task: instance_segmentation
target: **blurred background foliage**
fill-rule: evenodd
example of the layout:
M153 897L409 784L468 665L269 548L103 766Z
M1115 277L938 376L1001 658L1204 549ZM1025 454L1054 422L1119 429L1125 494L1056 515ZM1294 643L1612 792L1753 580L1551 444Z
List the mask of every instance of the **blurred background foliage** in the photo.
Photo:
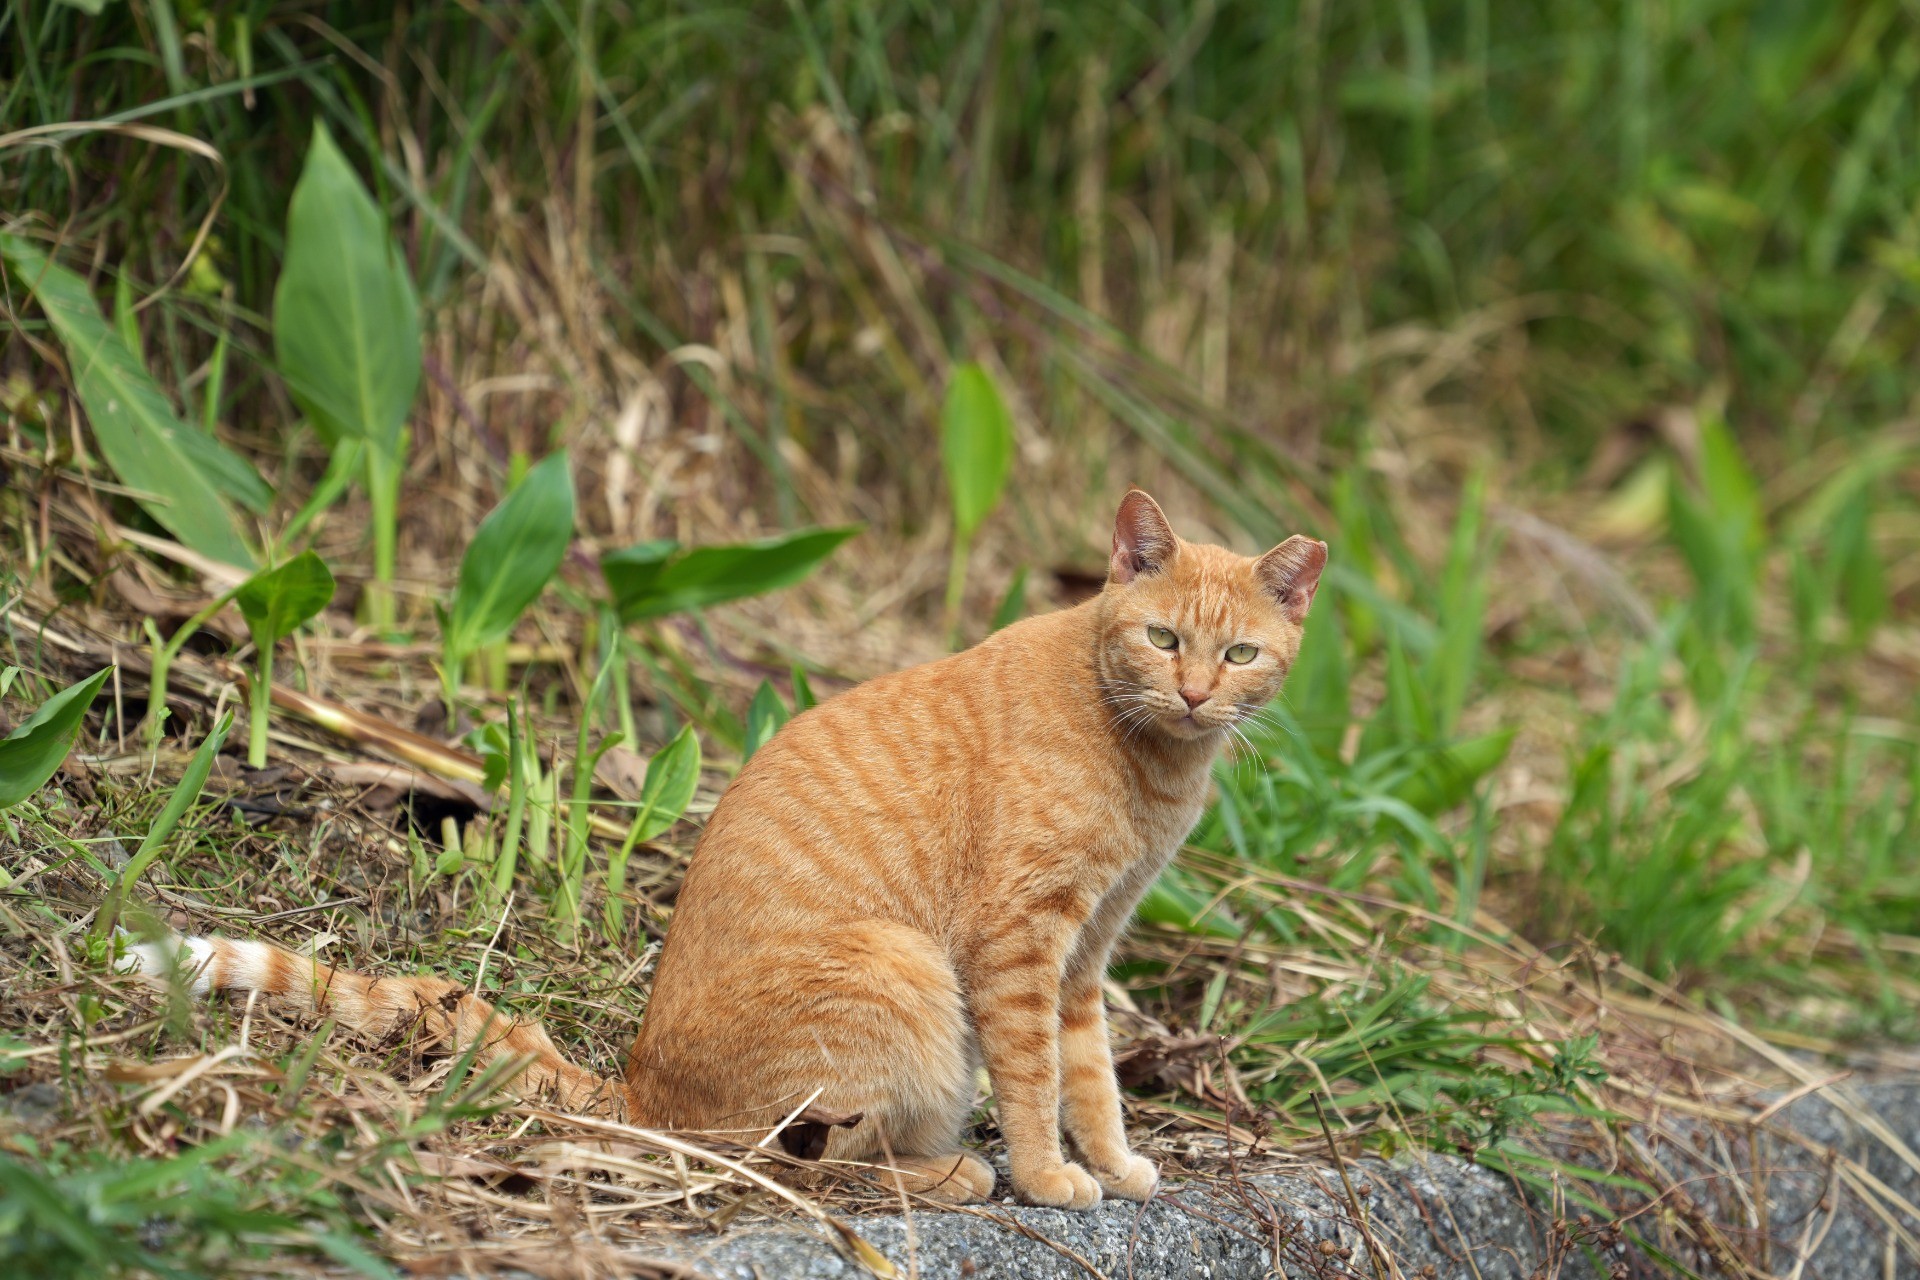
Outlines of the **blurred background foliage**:
M79 120L139 120L181 129L219 148L222 174L126 137L11 151L8 208L42 211L140 296L171 275L225 178L227 206L191 289L231 291L240 320L266 314L293 177L316 114L347 138L403 230L429 305L448 303L495 254L503 216L565 212L578 274L606 285L613 329L634 349L704 336L700 303L644 288L652 274L726 269L827 294L780 310L791 360L814 368L852 334L829 323L860 307L862 277L898 260L868 301L889 311L918 301L909 329L881 334L909 364L1007 319L973 310L985 280L1012 280L1032 322L1093 332L1106 320L1135 346L1193 370L1201 392L1224 405L1256 369L1296 406L1273 443L1312 467L1317 449L1359 446L1398 325L1431 324L1472 345L1517 345L1449 398L1475 402L1498 441L1550 473L1578 469L1622 422L1723 385L1727 414L1777 461L1908 412L1906 294L1920 277L1910 141L1919 38L1899 3L1561 3L1495 15L1487 3L882 4L390 6L100 2L9 5L5 118L12 128ZM914 410L915 379L883 363L860 382L888 411ZM802 404L781 425L810 439L821 427Z
M1305 528L1334 542L1331 588L1288 698L1255 748L1274 768L1232 772L1204 839L1239 856L1363 883L1391 847L1406 892L1473 917L1489 880L1526 887L1518 922L1542 938L1584 932L1666 976L1800 966L1836 944L1878 1020L1894 1017L1885 943L1911 950L1915 908L1911 602L1920 573L1912 417L1920 162L1913 151L1920 31L1900 4L1626 0L1505 10L1480 2L891 3L387 5L106 1L7 5L3 198L14 225L89 277L189 416L222 423L285 495L313 487L322 452L276 376L269 316L290 195L314 120L328 125L388 216L417 281L428 334L408 488L452 497L452 521L411 519L400 536L422 576L448 563L518 460L567 444L582 472L581 530L596 543L863 521L871 528L851 584L881 641L812 656L857 674L928 653L946 511L937 418L954 362L978 362L1010 404L1014 455L1007 507L978 534L968 639L1017 568L1057 603L1098 574L1105 513L1126 482L1152 484L1200 535L1252 548ZM15 437L58 452L67 429L40 373L47 343L17 292L6 388ZM351 520L321 536L335 560L365 559ZM211 144L206 155L127 126L160 127Z

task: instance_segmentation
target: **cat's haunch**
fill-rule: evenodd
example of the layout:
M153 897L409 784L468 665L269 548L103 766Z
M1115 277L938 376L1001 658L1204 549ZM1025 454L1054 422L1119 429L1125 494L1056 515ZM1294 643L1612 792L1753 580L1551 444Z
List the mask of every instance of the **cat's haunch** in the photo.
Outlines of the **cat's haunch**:
M565 1062L535 1024L515 1022L437 979L365 979L255 943L190 939L202 989L245 987L282 995L376 1032L412 1015L452 1043L499 1040L488 1056L533 1055L523 1085L557 1091L563 1105L611 1110L646 1127L731 1131L752 1142L805 1105L861 1119L826 1131L824 1159L893 1164L910 1190L959 1203L992 1193L993 1171L959 1147L982 1061L996 1093L1015 1195L1029 1203L1087 1209L1106 1195L1144 1200L1158 1181L1154 1166L1129 1151L1099 983L1127 918L1203 813L1212 763L1231 734L1279 693L1328 555L1325 543L1296 535L1258 558L1179 539L1147 493L1131 490L1117 512L1107 586L1080 606L1022 621L951 657L872 680L797 716L751 758L712 812L678 896L654 986L622 1080L602 1079ZM165 947L144 947L133 958L146 973L170 968Z

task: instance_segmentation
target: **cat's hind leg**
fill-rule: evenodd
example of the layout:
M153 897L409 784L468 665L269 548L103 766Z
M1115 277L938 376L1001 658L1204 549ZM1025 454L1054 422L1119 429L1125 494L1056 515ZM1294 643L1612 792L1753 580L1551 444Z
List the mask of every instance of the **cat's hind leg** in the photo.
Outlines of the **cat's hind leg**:
M840 989L829 997L823 983L815 988L815 1008L838 1016L817 1020L811 1031L819 1062L834 1078L821 1098L835 1110L862 1113L862 1123L829 1136L824 1158L882 1166L866 1172L882 1188L898 1184L909 1192L959 1204L986 1197L994 1190L994 1172L983 1161L960 1150L959 1137L973 1102L976 1057L956 974L938 944L919 930L889 922L874 921L836 930L820 941L820 973Z
M705 963L675 967L670 948L628 1067L640 1122L660 1127L730 1131L752 1142L808 1101L819 1111L863 1117L855 1127L828 1130L823 1159L867 1165L893 1164L910 1192L967 1201L992 1191L992 1171L960 1150L959 1137L973 1103L976 1056L956 974L939 944L924 932L895 922L866 919L821 922L808 932L718 939L703 948ZM888 1172L862 1170L884 1188L894 1185Z

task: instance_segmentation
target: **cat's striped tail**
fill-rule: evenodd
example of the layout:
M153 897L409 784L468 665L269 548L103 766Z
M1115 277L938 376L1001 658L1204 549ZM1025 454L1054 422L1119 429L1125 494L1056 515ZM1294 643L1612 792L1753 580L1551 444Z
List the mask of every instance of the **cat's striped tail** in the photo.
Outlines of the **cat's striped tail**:
M523 1059L528 1062L509 1086L523 1095L552 1099L561 1109L624 1117L628 1099L624 1084L598 1076L564 1060L540 1023L515 1019L449 981L426 977L376 977L334 967L265 942L217 937L172 937L163 941L126 945L119 968L163 987L174 973L199 998L220 991L258 991L300 1011L318 1013L377 1040L419 1034L441 1054L460 1054L479 1041L474 1066Z

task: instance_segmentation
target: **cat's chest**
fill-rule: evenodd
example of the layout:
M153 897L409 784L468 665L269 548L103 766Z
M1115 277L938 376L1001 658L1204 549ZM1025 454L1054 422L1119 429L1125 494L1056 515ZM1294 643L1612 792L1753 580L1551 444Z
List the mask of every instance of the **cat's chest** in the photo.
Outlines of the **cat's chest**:
M1147 778L1135 777L1120 792L1120 800L1110 818L1091 833L1117 871L1140 862L1162 865L1179 849L1203 813L1209 792L1207 771L1159 772Z
M1147 797L1136 797L1132 806L1131 821L1133 840L1145 857L1164 861L1182 845L1204 811L1208 790L1204 774L1200 779L1187 781L1158 795Z

